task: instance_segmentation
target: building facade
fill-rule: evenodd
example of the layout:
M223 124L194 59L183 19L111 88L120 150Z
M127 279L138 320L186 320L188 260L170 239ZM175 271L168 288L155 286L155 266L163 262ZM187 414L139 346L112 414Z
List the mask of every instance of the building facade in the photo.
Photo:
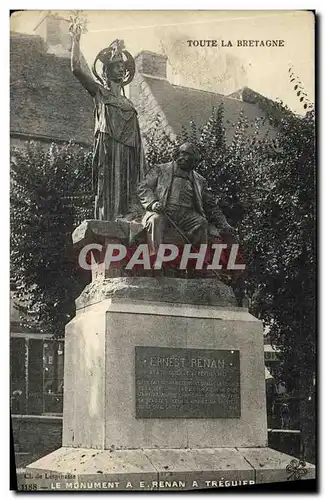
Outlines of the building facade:
M71 140L87 147L91 147L93 134L93 108L92 99L71 72L70 63L71 38L68 33L68 22L58 16L46 15L35 28L35 35L11 32L10 37L10 135L12 147L23 145L26 141L35 140L45 144L67 142ZM89 69L83 57L82 62L83 69L89 73Z
M167 56L147 51L142 51L135 57L136 69L135 77L129 87L129 96L138 112L141 132L143 137L147 136L152 129L159 115L161 127L167 135L174 139L181 136L183 129L188 129L193 120L198 129L204 126L212 115L213 109L223 105L226 130L226 139L228 144L232 139L236 125L242 111L249 124L265 118L265 106L271 101L246 86L235 93L227 96L212 92L172 84L167 78ZM267 133L274 134L273 130L268 126L262 124L260 131L262 137ZM253 134L252 128L247 128L247 134Z

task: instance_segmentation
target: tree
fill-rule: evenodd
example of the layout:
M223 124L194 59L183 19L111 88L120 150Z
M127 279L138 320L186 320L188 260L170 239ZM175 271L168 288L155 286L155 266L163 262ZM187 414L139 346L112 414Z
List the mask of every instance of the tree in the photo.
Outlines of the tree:
M295 115L281 103L275 103L266 110L269 122L279 130L275 141L262 141L260 149L253 151L260 160L260 165L251 166L250 177L255 179L254 202L253 213L247 213L241 225L242 236L246 243L248 264L247 287L253 313L270 326L270 338L281 350L281 373L290 391L298 396L300 407L300 422L302 434L302 455L311 460L315 458L313 446L315 441L314 418L315 408L313 408L316 347L315 336L315 296L316 292L315 231L316 204L315 171L315 131L313 106L302 94L300 85L290 72L291 79L295 83L294 89L307 111L304 117ZM258 185L263 186L264 190L259 189Z
M12 150L11 173L11 286L15 300L26 313L26 327L35 327L41 331L59 336L64 333L64 325L74 316L74 298L80 293L84 283L79 273L76 259L72 247L71 233L82 220L89 217L92 204L91 195L91 154L80 147L70 144L59 146L53 144L47 149L36 143L30 142L25 148Z
M297 395L300 406L300 420L302 435L302 456L314 461L314 387L316 346L315 341L315 276L316 272L315 251L315 146L314 109L303 91L302 86L291 71L290 75L297 95L307 111L305 117L297 116L282 104L263 99L259 102L266 116L265 120L258 120L249 124L242 113L239 118L232 141L227 145L225 139L226 132L222 107L213 111L210 119L201 131L192 122L179 140L189 140L196 145L203 160L197 170L204 176L223 209L229 221L236 226L244 247L246 264L245 287L251 312L269 327L272 341L281 351L281 376L292 393ZM162 143L151 137L150 154L157 162L170 160L170 152L175 145ZM260 134L260 127L265 121L277 131L275 137Z

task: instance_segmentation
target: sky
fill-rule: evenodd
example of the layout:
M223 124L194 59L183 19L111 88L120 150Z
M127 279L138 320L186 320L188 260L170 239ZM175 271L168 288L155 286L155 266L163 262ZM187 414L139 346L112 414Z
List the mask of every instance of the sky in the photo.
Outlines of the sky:
M245 85L273 100L280 99L296 112L303 113L303 108L293 89L293 85L290 81L288 71L290 66L302 82L309 99L314 102L314 18L312 13L305 11L192 11L83 11L82 15L87 18L88 32L82 36L81 49L90 67L99 51L117 38L123 39L128 50L134 55L143 50L164 53L168 56L168 79L173 83L209 90L227 95L237 90ZM34 33L34 28L47 11L22 11L14 14L11 19L11 29L19 32ZM238 47L237 40L284 40L284 47ZM226 45L229 39L234 46L228 47L189 47L188 40L206 40L210 39L223 40ZM68 19L71 11L54 11L60 15Z

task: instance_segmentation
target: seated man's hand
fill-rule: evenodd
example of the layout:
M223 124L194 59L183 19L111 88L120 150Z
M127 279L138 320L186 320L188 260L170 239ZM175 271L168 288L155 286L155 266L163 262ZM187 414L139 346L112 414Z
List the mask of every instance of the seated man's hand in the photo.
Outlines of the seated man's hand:
M157 213L158 213L162 212L163 208L160 202L158 201L156 202L154 202L151 208L151 210Z
M220 229L220 232L224 234L231 235L233 235L235 233L235 229L231 226L228 224L226 225Z
M220 231L221 234L225 239L227 243L239 243L235 228L234 228L228 224L227 225L221 228Z
M211 224L209 224L208 231L209 235L216 237L220 237L220 233L216 227L215 225Z

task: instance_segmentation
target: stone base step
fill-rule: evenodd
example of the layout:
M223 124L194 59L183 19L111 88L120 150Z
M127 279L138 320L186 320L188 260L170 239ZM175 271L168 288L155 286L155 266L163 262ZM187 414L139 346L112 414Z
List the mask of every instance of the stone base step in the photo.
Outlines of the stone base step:
M244 486L261 483L282 482L290 480L315 479L315 466L309 463L302 464L299 460L270 448L216 448L194 449L148 449L126 450L106 450L63 447L27 466L25 473L17 476L18 483L25 491L37 484L37 490L58 490L62 491L83 490L89 491L112 490L136 491L153 490L190 490Z

